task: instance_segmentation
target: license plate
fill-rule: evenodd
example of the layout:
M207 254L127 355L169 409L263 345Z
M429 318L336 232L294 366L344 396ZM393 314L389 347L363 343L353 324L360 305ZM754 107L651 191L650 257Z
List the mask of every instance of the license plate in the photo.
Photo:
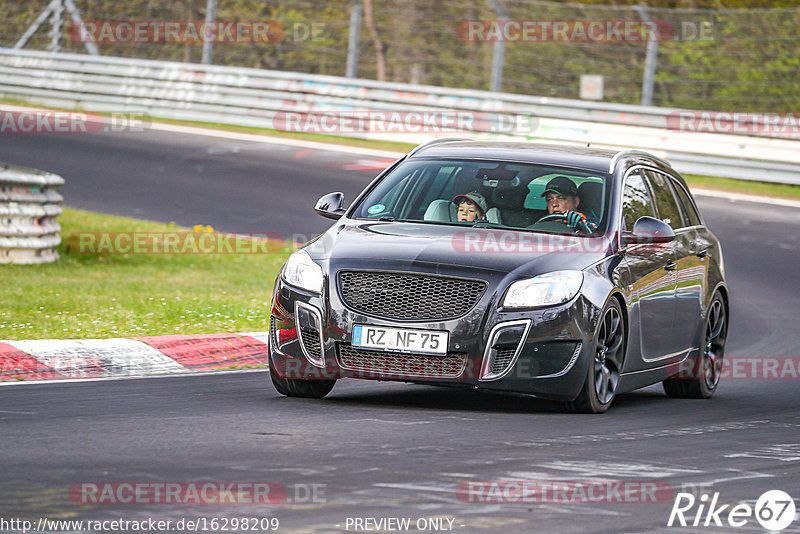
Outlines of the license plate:
M391 328L366 325L354 325L352 345L364 348L381 350L445 355L447 351L449 336L447 331L420 330Z

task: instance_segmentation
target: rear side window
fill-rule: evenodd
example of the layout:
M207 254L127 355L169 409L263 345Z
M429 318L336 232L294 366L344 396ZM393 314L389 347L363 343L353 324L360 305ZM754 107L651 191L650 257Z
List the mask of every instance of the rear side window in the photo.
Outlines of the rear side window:
M626 230L632 230L635 223L641 216L654 216L653 204L643 177L637 171L631 174L627 177L623 194L623 199L622 211L623 221Z
M674 229L678 229L685 226L682 220L681 212L671 187L666 176L658 172L647 170L646 173L653 185L653 192L660 219Z
M681 204L685 216L689 226L697 226L702 224L698 213L693 203L682 186L674 181L672 181L673 188Z

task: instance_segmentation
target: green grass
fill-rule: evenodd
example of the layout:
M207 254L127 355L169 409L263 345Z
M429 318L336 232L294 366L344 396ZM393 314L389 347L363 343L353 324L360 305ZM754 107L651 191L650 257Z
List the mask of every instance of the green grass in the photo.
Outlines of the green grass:
M683 175L690 187L695 187L714 190L736 192L746 194L772 197L790 199L800 199L800 186L796 185L781 184L726 178L712 177L689 175Z
M56 263L40 265L0 265L0 340L132 337L172 334L194 334L268 330L271 290L278 270L292 249L289 244L275 243L266 254L78 254L73 239L68 250L66 242L59 246L60 259ZM192 230L170 225L68 209L59 218L64 239L75 232L183 232Z

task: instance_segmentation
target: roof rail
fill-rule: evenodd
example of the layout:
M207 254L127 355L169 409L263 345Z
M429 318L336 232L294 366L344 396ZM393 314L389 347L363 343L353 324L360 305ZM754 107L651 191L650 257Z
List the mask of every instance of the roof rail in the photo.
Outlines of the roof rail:
M609 173L613 172L614 169L617 162L622 156L629 155L641 155L646 156L655 160L671 168L672 168L671 164L663 159L643 150L626 149L618 152L613 156L609 164Z
M409 152L406 157L410 157L421 150L432 146L448 142L461 141L469 141L469 139L463 138L442 138L436 139L420 144Z

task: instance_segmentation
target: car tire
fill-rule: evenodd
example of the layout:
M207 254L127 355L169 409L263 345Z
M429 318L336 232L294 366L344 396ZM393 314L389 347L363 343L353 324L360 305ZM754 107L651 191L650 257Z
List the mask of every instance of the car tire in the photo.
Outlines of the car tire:
M723 299L719 292L716 292L709 305L704 323L702 353L690 361L689 376L679 376L686 372L685 365L679 375L663 381L663 387L667 396L673 398L683 398L708 399L714 394L719 384L727 334L728 322L727 310Z
M270 364L269 369L272 382L276 390L281 394L288 397L313 398L323 398L332 390L337 380L315 380L293 379L282 378L278 376L273 369L273 365Z
M626 327L619 301L615 298L611 298L602 311L592 342L592 358L589 364L584 384L579 396L573 401L565 403L569 411L580 413L603 413L608 410L615 396L626 352Z

